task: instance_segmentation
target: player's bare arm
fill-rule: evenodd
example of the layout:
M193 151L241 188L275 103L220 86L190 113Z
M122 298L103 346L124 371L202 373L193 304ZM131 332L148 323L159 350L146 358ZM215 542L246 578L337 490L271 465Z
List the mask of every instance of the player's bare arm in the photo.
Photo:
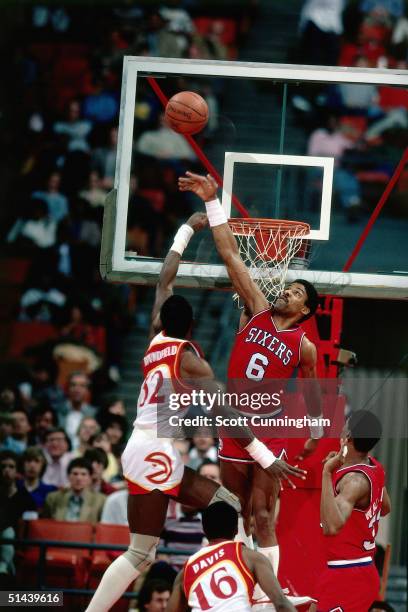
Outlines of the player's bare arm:
M323 470L321 500L321 521L324 535L336 535L346 523L355 507L362 509L368 505L370 497L370 486L368 480L363 474L356 472L349 472L341 479L337 486L338 494L334 494L332 482L332 473L343 464L342 450L338 453L330 453L328 458L325 463Z
M305 480L306 471L297 467L293 467L282 460L275 458L262 442L255 437L250 427L243 425L236 425L236 432L241 435L236 441L241 447L247 449L250 453L249 446L256 446L255 450L256 454L264 452L268 455L264 463L262 457L253 456L268 474L276 478L284 478L292 488L296 488L290 477L297 477ZM209 393L216 395L219 391L224 391L223 385L214 379L214 374L210 365L203 359L186 349L182 356L180 366L180 372L183 379L188 380L190 384ZM238 419L241 415L232 407L221 402L215 402L213 407L214 415L219 415L226 418L234 418ZM270 464L266 465L269 459Z
M274 605L277 611L286 611L295 612L296 610L289 600L285 596L274 573L272 566L269 560L263 555L247 548L243 546L242 555L246 564L253 575L256 581Z
M210 225L217 250L224 262L228 273L235 290L246 305L250 312L254 314L268 308L269 304L262 292L250 276L248 270L240 256L237 243L227 222L212 226L210 219ZM179 177L179 189L182 191L190 191L194 193L205 202L211 202L217 198L217 184L211 175L202 176L189 172L187 172L185 177Z
M189 609L187 601L184 593L183 586L183 570L178 573L174 583L172 592L166 608L166 612L185 612Z
M151 338L161 330L160 311L162 305L173 293L174 282L177 274L181 258L180 253L173 249L174 245L170 249L163 263L156 289L155 301L153 306L151 318L151 324L149 336ZM187 226L191 227L194 233L198 232L207 225L207 216L203 213L194 213L186 222Z
M383 499L381 509L381 516L385 516L391 512L391 501L387 490L385 486L384 488L383 493Z
M321 389L317 377L316 364L317 366L317 353L316 346L304 335L301 347L300 358L300 367L303 378L298 380L301 386L304 380L303 389L303 393L307 407L308 415L317 418L322 416ZM312 454L316 449L318 444L318 438L312 436L306 441L303 449L298 458L301 460L306 458Z

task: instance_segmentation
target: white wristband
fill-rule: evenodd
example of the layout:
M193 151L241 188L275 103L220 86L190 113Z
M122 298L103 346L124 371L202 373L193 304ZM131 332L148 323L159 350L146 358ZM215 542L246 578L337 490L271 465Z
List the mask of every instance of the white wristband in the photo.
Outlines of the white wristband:
M187 224L183 224L178 230L174 238L174 242L170 250L177 252L181 257L185 249L194 233L193 228Z
M214 227L228 222L228 220L224 210L218 198L211 201L205 202L206 209L208 220L210 227Z
M259 439L255 438L249 445L245 447L247 451L256 462L264 469L270 466L275 462L277 458L272 451L269 450Z
M324 431L323 427L320 423L319 425L310 425L309 427L310 433L310 437L317 440L322 438L324 435ZM308 415L310 419L315 419L313 420L319 419L319 420L323 418L322 414L317 417L312 417Z

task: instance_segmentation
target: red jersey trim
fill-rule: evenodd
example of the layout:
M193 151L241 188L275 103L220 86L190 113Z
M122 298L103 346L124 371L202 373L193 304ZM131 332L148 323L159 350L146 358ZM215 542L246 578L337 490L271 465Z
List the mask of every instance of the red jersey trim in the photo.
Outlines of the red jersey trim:
M125 479L127 483L128 489L130 495L142 495L147 494L152 492L155 488L148 489L132 481L125 476ZM164 495L178 497L181 484L181 480L178 484L174 485L167 489L159 489Z
M195 346L189 341L185 340L182 345L180 345L178 349L175 357L174 368L174 374L175 378L179 384L188 390L192 389L191 385L186 384L181 377L180 371L180 367L181 357L183 353L183 349L191 347L193 348L196 355L201 358L199 352Z
M273 319L272 313L271 315L271 320L275 329L276 332L279 333L289 332L300 331L298 330L302 328L298 325L294 328L285 329L281 330L278 329Z
M242 549L243 543L241 542L236 542L236 553L239 563L242 567L241 568L244 576L246 576L249 581L250 581L252 586L252 590L255 585L255 581L250 571L243 558L242 553ZM246 580L247 589L248 591L248 595L250 595L248 585Z

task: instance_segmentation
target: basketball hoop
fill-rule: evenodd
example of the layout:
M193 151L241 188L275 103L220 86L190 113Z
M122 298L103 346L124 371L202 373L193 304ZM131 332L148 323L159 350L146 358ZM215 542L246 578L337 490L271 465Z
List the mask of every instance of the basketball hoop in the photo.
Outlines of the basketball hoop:
M308 260L310 253L310 241L304 238L310 233L310 226L305 222L272 219L240 218L233 218L228 221L231 230L237 239L240 254L244 262L249 268L251 276L261 289L268 300L273 302L283 290L288 269L290 264L299 269L306 269L308 265Z

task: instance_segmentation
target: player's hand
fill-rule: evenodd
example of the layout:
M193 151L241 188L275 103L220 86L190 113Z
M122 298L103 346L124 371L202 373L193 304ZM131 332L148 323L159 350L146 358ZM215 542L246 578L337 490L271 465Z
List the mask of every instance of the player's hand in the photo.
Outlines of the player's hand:
M294 466L288 465L284 460L276 459L274 463L265 470L267 473L275 478L283 479L287 481L290 486L294 489L296 488L295 484L291 480L289 476L300 478L304 481L306 477L307 471Z
M187 226L188 225L196 232L200 231L208 225L208 219L206 213L196 212L186 221Z
M308 457L314 453L318 445L318 439L310 438L305 442L303 450L295 457L298 460L303 460Z
M214 178L209 174L203 176L187 171L186 176L178 178L178 186L180 191L190 191L194 193L204 201L209 201L214 200L217 196L217 184Z
M345 460L345 455L344 446L343 444L339 452L331 451L328 455L324 461L324 466L323 471L330 474L337 469L342 466Z

